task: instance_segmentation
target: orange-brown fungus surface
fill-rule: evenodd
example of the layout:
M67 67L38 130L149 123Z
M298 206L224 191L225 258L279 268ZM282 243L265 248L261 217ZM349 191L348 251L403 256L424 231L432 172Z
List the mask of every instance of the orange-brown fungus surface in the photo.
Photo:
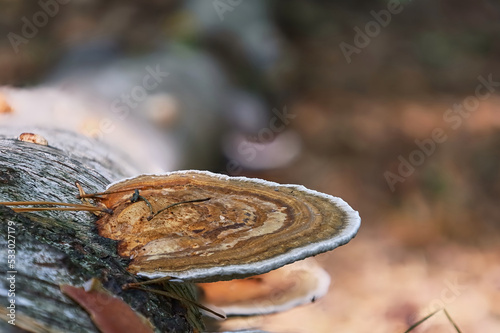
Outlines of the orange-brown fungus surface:
M107 192L120 192L104 195L101 202L114 211L112 215L105 214L97 221L99 232L102 236L120 241L118 250L121 256L134 258L128 268L131 272L150 277L169 276L201 281L216 280L259 274L316 253L326 251L344 243L353 237L359 225L356 213L340 199L317 193L298 186L284 185L239 177L234 178L203 172L185 172L176 172L161 176L141 176L118 183L110 187ZM145 200L130 201L135 190L150 203L155 213L169 205L189 200L210 199L206 201L179 204L151 217L151 211ZM340 200L337 204L332 198Z
M48 143L46 139L42 136L37 134L31 133L23 133L19 135L18 139L21 141L28 142L36 144L44 145L48 145Z
M12 108L5 98L5 95L0 93L0 114L6 114L11 113L13 112Z
M203 301L207 304L214 305L222 310L228 315L252 315L284 311L295 306L315 301L327 293L330 282L330 278L327 272L320 267L312 257L308 259L290 264L267 273L243 279L237 279L229 281L221 281L210 283L201 283L197 285L202 289Z

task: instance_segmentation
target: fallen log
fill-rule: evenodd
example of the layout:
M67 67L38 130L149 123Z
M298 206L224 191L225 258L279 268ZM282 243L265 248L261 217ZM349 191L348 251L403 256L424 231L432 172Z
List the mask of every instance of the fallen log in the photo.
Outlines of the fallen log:
M80 286L92 278L98 279L109 293L120 298L134 310L147 318L157 332L195 332L201 329L200 314L196 308L173 299L138 290L123 290L121 285L138 281L136 277L126 271L128 260L118 256L116 252L116 242L98 235L95 225L96 216L88 212L58 211L47 211L32 213L16 213L9 208L0 205L0 243L1 265L4 273L0 283L1 302L0 307L0 331L59 332L99 332L92 319L83 308L61 292L60 285ZM78 204L76 181L88 192L101 192L112 181L129 176L134 167L123 165L123 159L118 163L110 157L110 151L100 143L71 132L58 131L56 136L46 130L48 145L38 144L0 136L0 201L53 201ZM194 299L194 290L192 284L170 283L174 291ZM116 315L112 320L120 320L120 314ZM96 304L104 307L108 304Z

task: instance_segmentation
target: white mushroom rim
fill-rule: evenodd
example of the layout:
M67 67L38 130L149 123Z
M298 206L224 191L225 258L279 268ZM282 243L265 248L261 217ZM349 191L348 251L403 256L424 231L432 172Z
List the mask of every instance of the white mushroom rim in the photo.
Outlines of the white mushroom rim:
M236 181L244 183L259 184L274 190L283 189L296 190L305 194L325 200L332 204L345 214L342 226L334 236L330 238L317 241L289 250L276 256L251 263L220 265L198 268L192 268L181 271L171 271L158 269L138 270L136 274L143 277L152 278L171 277L189 281L208 281L227 280L232 278L256 275L265 273L290 263L334 249L349 242L356 234L360 226L361 220L358 212L352 209L345 201L340 198L305 188L304 186L299 185L281 184L256 178L234 177L205 171L193 170L185 170L181 171L176 171L158 175L144 175L126 179L110 184L108 189L125 181L135 179L143 176L148 177L158 177L179 176L183 175L195 177L197 175L201 175L223 181ZM205 257L208 262L210 257Z

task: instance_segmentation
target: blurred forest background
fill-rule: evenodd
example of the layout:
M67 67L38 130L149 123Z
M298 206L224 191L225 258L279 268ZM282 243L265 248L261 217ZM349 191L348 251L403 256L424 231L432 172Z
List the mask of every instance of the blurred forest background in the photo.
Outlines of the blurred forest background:
M94 98L107 107L92 111L95 121L80 124L79 130L90 135L101 117L113 117L109 104L142 83L146 67L155 68L158 64L170 74L130 111L133 116L113 121L118 129L140 118L161 135L153 138L150 131L127 133L138 140L155 141L155 156L169 149L164 161L155 161L160 169L196 168L237 175L253 176L284 183L298 183L345 199L362 217L362 227L357 237L344 247L317 257L334 281L326 298L284 313L226 323L227 327L255 326L273 332L400 332L433 310L445 306L463 332L500 332L500 47L500 2L490 0L354 1L350 2L282 0L264 1L172 1L0 1L0 6L0 85L34 90L49 87L75 97L75 104ZM455 332L441 312L415 332ZM13 110L0 115L0 126L9 125L9 115ZM62 119L76 117L77 108L68 108ZM133 146L117 147L134 156ZM52 125L64 128L64 121Z

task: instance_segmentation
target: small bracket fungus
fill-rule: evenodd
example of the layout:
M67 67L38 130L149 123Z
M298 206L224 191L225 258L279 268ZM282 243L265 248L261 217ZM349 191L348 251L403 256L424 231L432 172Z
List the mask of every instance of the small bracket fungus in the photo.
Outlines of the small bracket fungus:
M114 214L103 214L96 223L101 236L120 241L118 249L120 255L132 259L128 267L129 272L150 278L172 277L197 282L208 282L241 278L265 273L285 265L335 248L346 243L354 237L360 225L359 215L342 199L307 189L297 185L283 185L267 181L242 177L232 177L201 171L180 171L159 175L145 175L121 181L108 187L107 191L95 197Z
M21 133L18 138L20 141L29 142L36 144L44 145L47 146L48 144L47 140L42 136L37 134L31 133Z
M204 303L216 306L229 315L236 316L259 315L284 311L296 306L316 301L327 293L330 283L330 276L312 257L308 259L290 264L267 273L243 279L197 284L202 290L202 296Z
M12 108L9 103L8 103L4 94L2 93L0 93L0 114L8 114L13 112Z

